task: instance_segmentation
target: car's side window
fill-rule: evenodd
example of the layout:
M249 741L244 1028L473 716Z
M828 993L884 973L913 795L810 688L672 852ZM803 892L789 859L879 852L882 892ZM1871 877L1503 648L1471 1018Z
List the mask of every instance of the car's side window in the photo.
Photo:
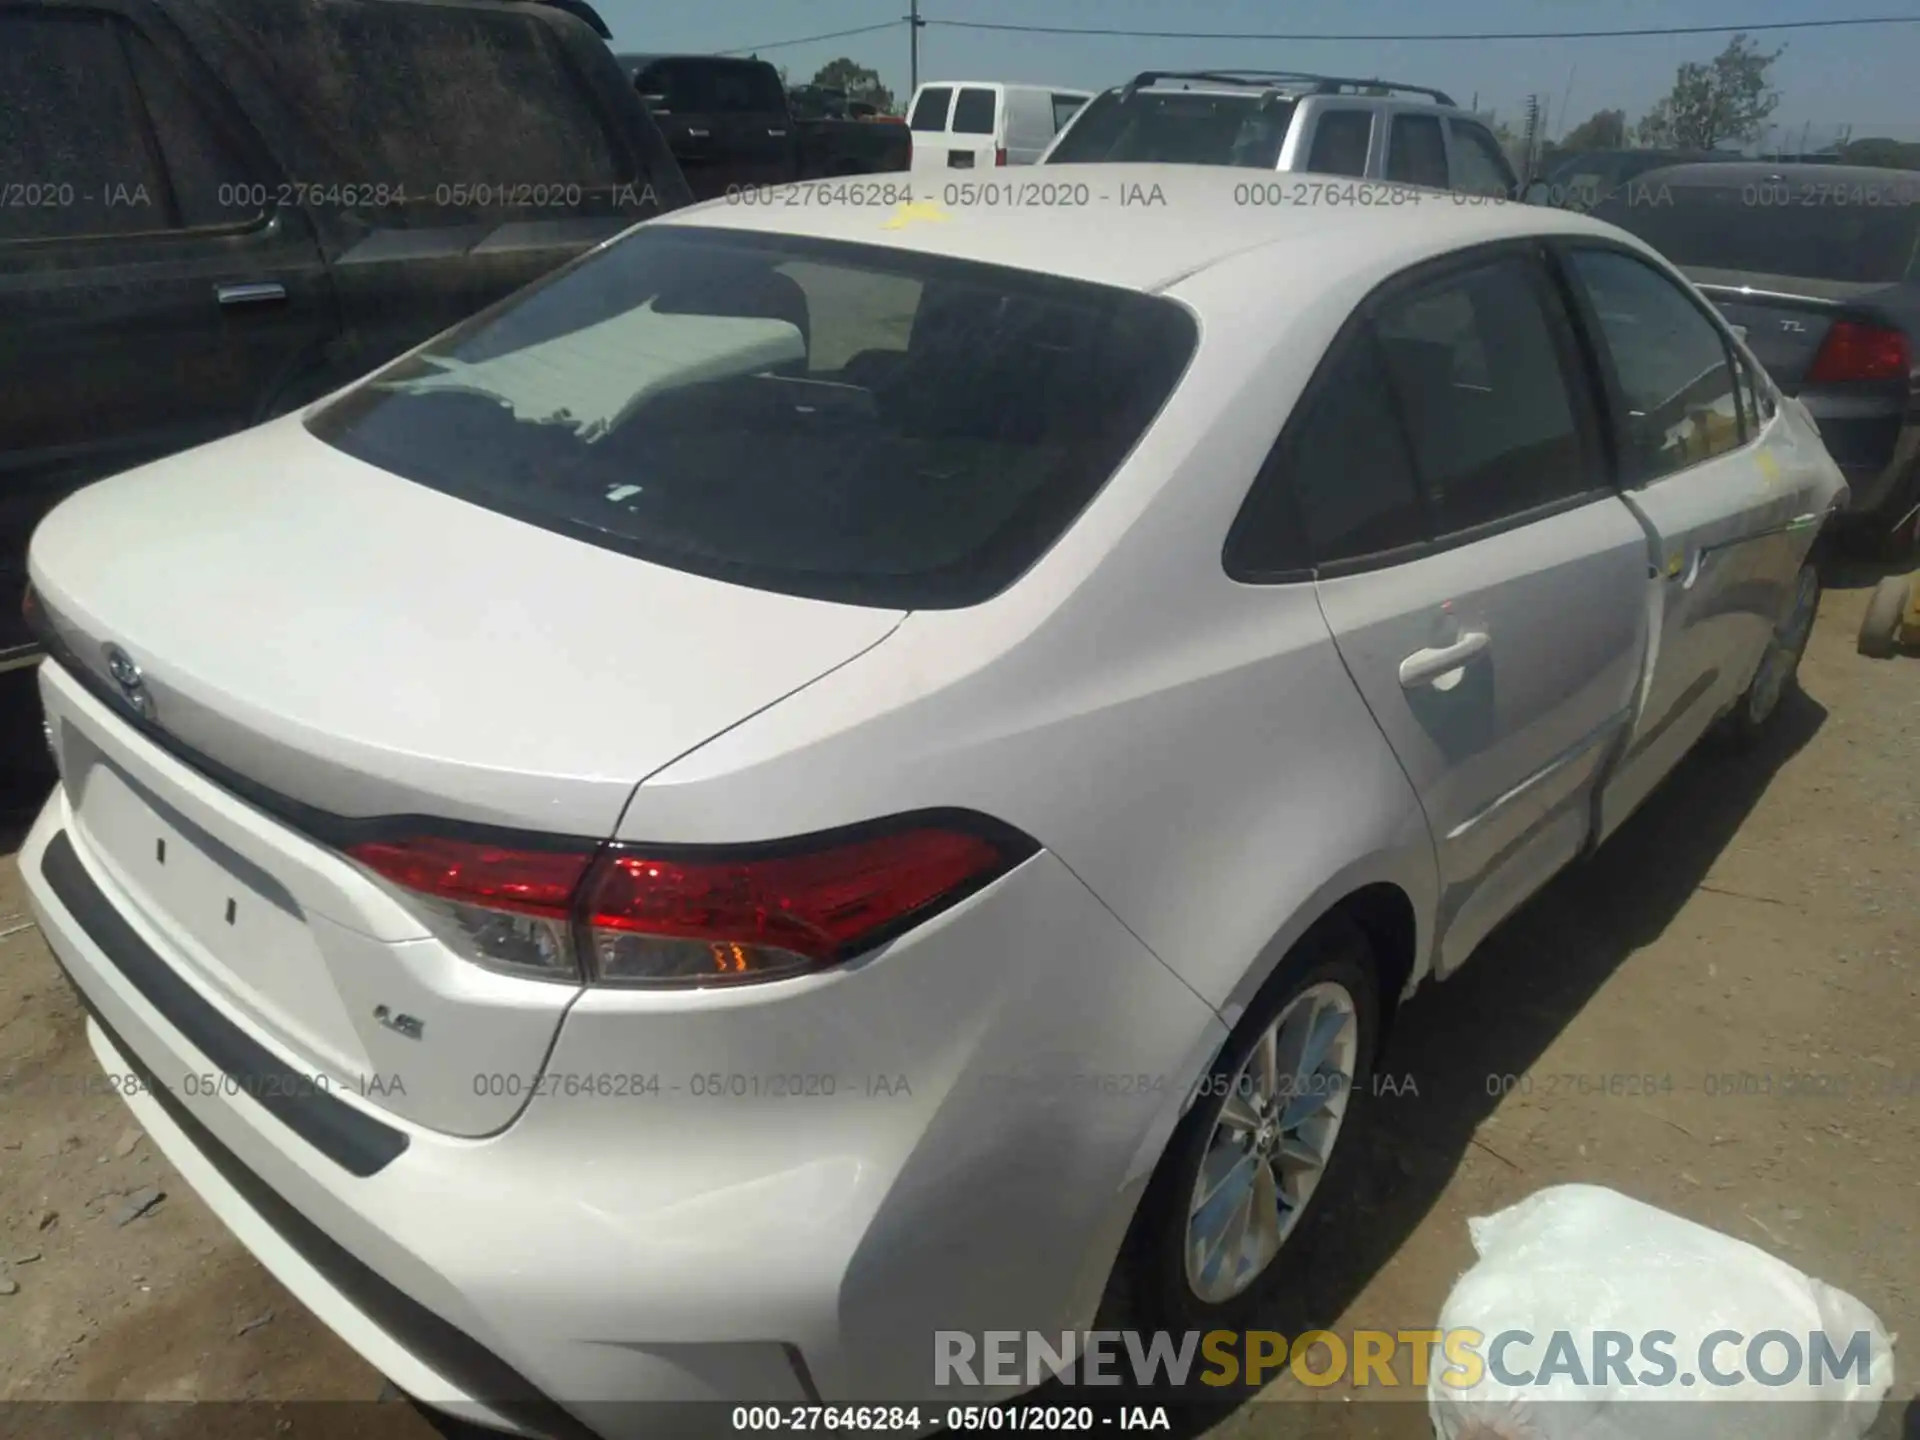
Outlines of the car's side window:
M126 234L165 228L164 189L128 67L117 38L105 17L81 12L46 14L0 12L0 189L0 241L74 238Z
M170 61L144 35L123 27L120 32L167 171L178 223L189 228L229 225L252 219L266 209L267 187L249 183L249 172L236 157L229 142L209 118L204 103Z
M1362 109L1335 109L1323 111L1318 115L1306 168L1309 172L1359 177L1365 175L1371 136L1373 113Z
M1268 460L1229 536L1224 559L1230 575L1250 578L1354 560L1421 542L1429 535L1413 467L1396 416L1379 345L1368 326L1352 327L1316 374Z
M1570 271L1588 298L1626 406L1623 442L1632 469L1628 481L1644 483L1668 476L1738 447L1742 441L1735 381L1727 342L1717 327L1672 280L1644 261L1614 250L1581 248L1570 251Z
M1532 257L1509 253L1383 300L1372 317L1438 537L1503 520L1594 490L1600 482L1569 380L1565 322Z
M1455 119L1450 122L1453 141L1453 163L1452 188L1463 193L1513 196L1516 181L1496 140L1484 127L1476 123Z
M1394 182L1444 189L1449 185L1445 141L1438 116L1419 114L1400 114L1393 117L1386 164L1386 178Z

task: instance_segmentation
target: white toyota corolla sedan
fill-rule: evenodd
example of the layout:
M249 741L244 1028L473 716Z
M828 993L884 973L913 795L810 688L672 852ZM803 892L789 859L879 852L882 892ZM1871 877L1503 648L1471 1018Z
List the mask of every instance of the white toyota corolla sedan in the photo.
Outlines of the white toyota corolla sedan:
M1810 554L1844 486L1808 419L1673 267L1618 230L1556 210L1347 183L1259 206L1233 170L1090 166L1037 205L703 205L642 226L307 412L95 485L54 511L32 541L30 615L49 646L41 682L62 780L20 857L44 933L92 1012L91 1045L169 1159L277 1277L384 1374L426 1401L528 1432L646 1427L628 1400L905 1401L933 1394L936 1331L1080 1330L1121 1266L1149 1327L1229 1325L1288 1279L1301 1214L1340 1203L1339 1174L1388 1018L1564 865L1605 839L1709 728L1752 736L1789 694L1820 592Z

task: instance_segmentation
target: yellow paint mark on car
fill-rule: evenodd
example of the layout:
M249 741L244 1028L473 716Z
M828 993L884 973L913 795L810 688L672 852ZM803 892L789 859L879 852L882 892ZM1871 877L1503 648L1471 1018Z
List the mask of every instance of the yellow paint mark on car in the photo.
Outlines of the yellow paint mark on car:
M951 218L941 207L930 201L904 202L898 206L894 215L885 222L883 229L898 230L918 221L944 222Z

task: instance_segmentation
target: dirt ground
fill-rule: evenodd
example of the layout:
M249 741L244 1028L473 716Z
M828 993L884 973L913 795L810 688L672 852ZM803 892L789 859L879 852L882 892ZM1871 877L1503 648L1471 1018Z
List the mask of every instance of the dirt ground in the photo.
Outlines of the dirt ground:
M1865 1300L1897 1336L1920 1337L1920 828L1920 660L1866 662L1852 647L1866 592L1858 578L1828 590L1797 695L1765 748L1743 757L1697 754L1597 858L1567 874L1499 932L1460 976L1410 1005L1381 1065L1401 1094L1382 1096L1356 1188L1296 1243L1315 1247L1308 1286L1273 1323L1397 1329L1431 1325L1451 1284L1473 1259L1465 1223L1559 1181L1603 1183L1750 1241ZM29 920L13 858L0 859L0 1401L250 1400L287 1406L268 1431L314 1435L314 1413L294 1401L375 1399L384 1383L261 1270L156 1155L118 1102L75 1093L93 1066L80 1015ZM1305 1394L1289 1379L1212 1425L1232 1440L1292 1434L1430 1437L1423 1406L1320 1391L1317 1404L1261 1403ZM1901 1374L1874 1436L1920 1435L1910 1344L1896 1347ZM432 1432L406 1405L359 1411L351 1429L374 1440L423 1440ZM130 1194L151 1186L165 1199L122 1225ZM27 1433L21 1417L61 1407L8 1406L9 1432ZM1771 1093L1729 1083L1718 1076L1771 1077ZM179 1434L221 1433L206 1410ZM1655 1078L1609 1094L1612 1074Z

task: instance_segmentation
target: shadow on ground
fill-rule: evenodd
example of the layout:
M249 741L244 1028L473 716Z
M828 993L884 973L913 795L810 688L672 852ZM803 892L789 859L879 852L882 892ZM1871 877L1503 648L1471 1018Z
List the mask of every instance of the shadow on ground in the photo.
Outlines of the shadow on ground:
M1885 577L1913 572L1920 564L1920 553L1897 558L1840 553L1829 557L1820 567L1823 588L1839 591L1871 590Z
M16 851L56 781L56 774L44 740L43 723L35 670L27 669L0 674L0 855Z

